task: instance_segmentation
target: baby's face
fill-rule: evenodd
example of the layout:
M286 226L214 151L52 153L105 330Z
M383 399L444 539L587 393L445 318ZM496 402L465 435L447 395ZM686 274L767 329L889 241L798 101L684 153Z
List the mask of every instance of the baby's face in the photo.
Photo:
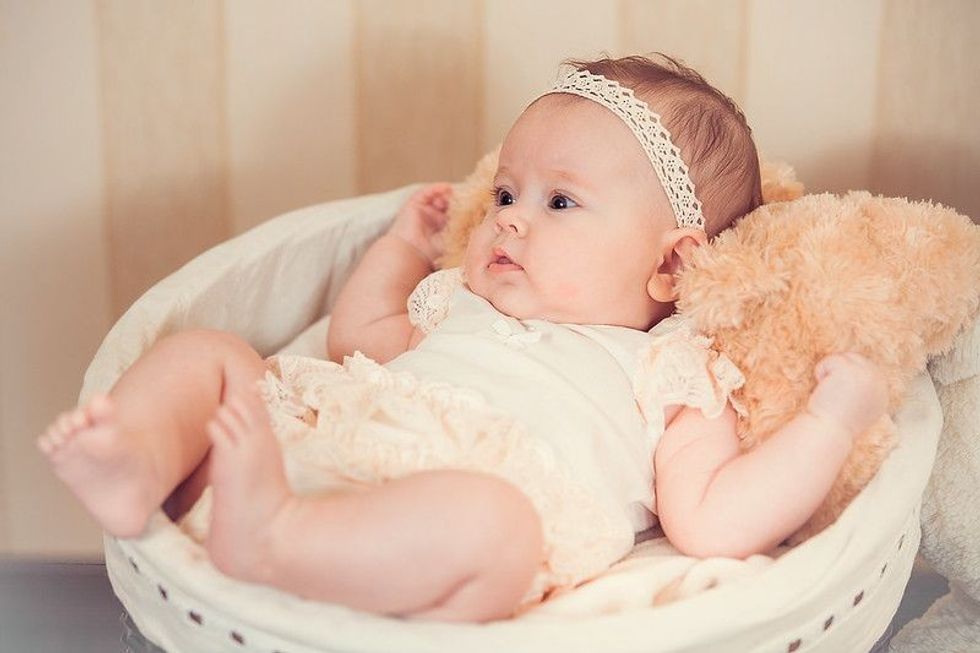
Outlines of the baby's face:
M605 107L579 97L548 95L538 100L518 119L503 143L494 184L495 199L484 221L473 231L465 258L465 275L471 291L491 302L501 312L522 319L544 319L558 323L605 324L647 329L656 308L647 291L647 283L654 271L661 236L675 225L669 203L640 144L625 125Z

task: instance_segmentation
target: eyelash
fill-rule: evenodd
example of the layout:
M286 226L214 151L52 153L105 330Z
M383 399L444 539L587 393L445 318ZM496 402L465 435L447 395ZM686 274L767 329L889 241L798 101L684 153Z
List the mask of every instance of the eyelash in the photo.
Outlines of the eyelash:
M494 204L496 207L502 206L501 201L501 193L506 193L510 196L510 192L498 186L494 186L491 191L491 197ZM513 199L512 196L511 194L511 199Z
M577 203L566 195L559 192L554 192L549 200L549 207L553 210L565 210L569 208L579 207ZM501 193L506 193L511 196L511 204L513 203L513 197L510 191L498 186L492 188L491 195L494 205L498 207L503 206L509 206L510 204L501 204ZM555 207L551 206L551 202L557 198L561 198L572 205L563 207Z

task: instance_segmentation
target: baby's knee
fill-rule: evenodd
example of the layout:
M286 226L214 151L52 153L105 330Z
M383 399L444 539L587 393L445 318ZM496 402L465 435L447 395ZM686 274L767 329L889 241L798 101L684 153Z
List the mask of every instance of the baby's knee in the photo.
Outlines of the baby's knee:
M544 539L541 519L536 509L526 494L512 484L498 477L487 475L475 475L471 480L473 484L472 493L468 498L474 511L473 535L478 541L474 546L480 561L480 573L496 577L495 584L507 586L495 588L519 600L530 584L543 559L544 553Z
M457 566L468 573L478 573L492 565L510 565L516 568L533 568L541 560L543 548L543 537L541 520L532 502L518 487L493 474L447 469L419 473L404 481L418 487L420 492L409 493L413 499L433 505L439 505L444 521L445 531L456 542Z
M251 346L240 336L232 332L215 329L195 328L179 331L160 340L155 347L164 348L178 348L186 350L199 350L203 352L218 352L251 350Z
M159 351L163 351L169 356L195 360L203 364L212 362L227 372L234 378L244 375L250 378L263 375L265 367L264 360L246 340L237 334L231 332L213 329L187 329L171 335L159 341L153 348Z
M543 549L543 536L541 518L528 496L515 486L500 479L493 479L497 486L493 493L497 499L497 503L489 518L496 522L488 525L497 533L499 539L496 552L511 551L515 558L515 562L520 561L536 566L540 559Z
M526 494L513 484L495 475L468 471L446 470L431 473L444 476L457 500L460 512L466 515L460 519L467 524L463 527L473 535L473 545L476 550L482 549L490 557L498 558L502 551L511 551L518 556L525 552L539 553L543 546L543 540L541 520L534 506Z
M530 499L514 485L496 476L486 474L448 471L443 474L459 477L451 479L456 499L465 509L465 516L460 517L457 529L461 539L456 543L460 551L466 551L467 561L462 566L467 580L437 605L415 614L415 618L454 621L487 621L510 617L521 603L544 559L544 540L541 519Z

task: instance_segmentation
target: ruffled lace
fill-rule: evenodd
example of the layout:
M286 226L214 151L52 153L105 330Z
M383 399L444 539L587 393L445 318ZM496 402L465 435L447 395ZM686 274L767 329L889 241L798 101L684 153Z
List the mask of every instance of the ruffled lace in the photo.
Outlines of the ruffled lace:
M744 406L732 396L733 391L741 387L745 381L743 374L727 356L712 349L712 340L694 330L689 322L681 316L675 315L660 322L651 333L651 339L641 352L638 370L633 382L634 392L648 425L648 432L659 436L664 430L664 409L670 405L684 405L701 409L706 417L713 418L721 414L728 401L741 416L746 414Z
M453 293L462 283L463 279L462 268L457 267L437 271L424 278L417 286L408 299L408 314L410 323L424 333L428 333L436 327L447 315Z
M553 591L575 586L598 575L628 552L633 542L632 529L615 520L591 494L576 482L547 443L529 434L521 423L492 409L478 393L439 382L422 381L408 372L393 372L357 352L342 365L300 356L275 356L267 360L268 372L259 385L276 433L282 443L287 476L292 487L299 493L320 492L330 489L359 490L393 478L431 469L459 469L493 474L520 488L534 505L542 521L546 557L521 604L527 609ZM204 539L210 498L207 494L202 506L183 527L197 539Z

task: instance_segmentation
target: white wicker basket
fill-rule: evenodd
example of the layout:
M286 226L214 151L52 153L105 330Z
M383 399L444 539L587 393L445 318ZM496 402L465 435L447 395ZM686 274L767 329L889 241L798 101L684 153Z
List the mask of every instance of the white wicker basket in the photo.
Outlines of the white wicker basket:
M334 605L309 602L272 589L236 582L215 571L201 549L158 512L146 534L138 540L105 539L106 563L113 588L145 637L169 651L354 652L549 651L574 652L707 651L716 652L869 651L892 619L909 578L919 540L918 506L931 469L942 419L932 382L924 375L917 378L898 417L901 441L875 478L834 525L755 575L667 605L574 619L522 619L478 625L411 622L368 615ZM86 373L81 400L110 389L119 375L158 338L187 327L221 328L242 334L264 356L279 350L327 312L353 263L386 225L411 188L320 205L278 217L203 254L147 292L112 328Z

